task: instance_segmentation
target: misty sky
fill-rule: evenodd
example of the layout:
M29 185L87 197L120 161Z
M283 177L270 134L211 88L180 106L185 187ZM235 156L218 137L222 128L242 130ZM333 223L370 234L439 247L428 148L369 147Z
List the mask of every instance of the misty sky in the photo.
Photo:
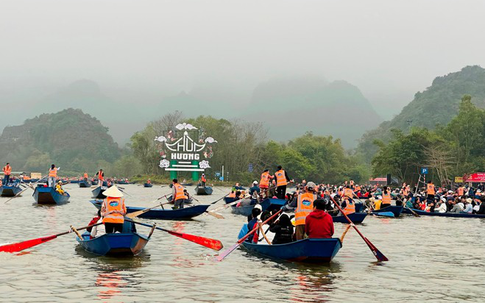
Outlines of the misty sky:
M0 119L19 124L27 117L7 115L8 102L14 108L31 105L26 103L12 105L13 101L26 99L39 102L38 91L47 93L80 79L89 79L98 82L102 88L112 92L153 95L175 93L206 83L231 87L237 90L250 92L259 83L275 77L297 75L323 76L328 80L345 80L359 87L383 118L389 119L411 100L416 91L425 89L436 76L456 71L467 65L485 65L484 13L485 1L406 0L402 1L272 0L239 1L235 0L173 0L169 1L87 0L83 1L67 0L0 0Z

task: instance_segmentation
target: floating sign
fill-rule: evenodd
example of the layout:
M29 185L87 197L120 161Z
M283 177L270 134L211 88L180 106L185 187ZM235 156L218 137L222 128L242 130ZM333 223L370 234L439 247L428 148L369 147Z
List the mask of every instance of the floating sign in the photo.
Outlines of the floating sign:
M161 158L159 166L167 171L181 171L202 172L211 167L207 159L213 157L212 146L209 145L217 142L213 137L205 137L203 132L200 131L191 124L184 123L176 125L175 130L171 130L167 132L166 136L161 136L155 137L155 141L159 142L159 150ZM191 139L195 136L198 140ZM189 134L191 131L192 137Z

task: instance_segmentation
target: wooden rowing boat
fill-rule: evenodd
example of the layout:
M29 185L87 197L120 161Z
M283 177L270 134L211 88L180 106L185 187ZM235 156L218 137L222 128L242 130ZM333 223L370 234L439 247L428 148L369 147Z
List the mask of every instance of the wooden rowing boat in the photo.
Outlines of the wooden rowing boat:
M17 182L17 185L5 186L0 186L0 196L5 197L14 197L19 193L22 191L22 190L18 184Z
M485 218L485 214L479 214L459 213L452 213L448 212L444 213L434 212L427 212L422 210L414 209L415 208L411 209L416 213L423 216L434 216L441 217L462 218ZM403 211L403 213L408 214L412 214L411 210L410 210L406 208Z
M167 220L184 220L193 218L202 214L207 211L210 205L198 205L194 206L178 209L174 210L170 208L164 209L152 209L138 216L140 218L152 219ZM146 209L145 207L140 207L126 206L127 209L127 213L131 213ZM101 208L102 200L91 200L90 202L97 208L99 209Z
M336 255L342 246L340 239L336 238L329 238L327 239L306 239L284 244L273 244L275 245L257 244L251 243L246 241L242 243L243 247L249 251L267 257L289 261L320 263L329 263Z
M49 187L44 187L43 185L39 184L35 189L33 195L35 201L39 204L61 204L65 203L69 201L70 196L66 191L64 195L62 195L55 190L55 188Z
M212 187L206 186L197 186L195 189L196 195L211 195L213 191Z

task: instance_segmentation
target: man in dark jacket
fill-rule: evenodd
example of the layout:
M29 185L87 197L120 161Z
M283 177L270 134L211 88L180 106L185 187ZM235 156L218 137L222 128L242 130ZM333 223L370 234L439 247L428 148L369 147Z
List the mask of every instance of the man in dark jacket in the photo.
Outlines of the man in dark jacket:
M313 202L313 211L306 217L305 224L305 232L309 238L331 238L334 233L334 226L332 217L325 211L326 204L324 200L318 199Z
M485 214L485 196L481 195L483 196L480 196L480 200L481 204L479 210L478 209L477 214Z

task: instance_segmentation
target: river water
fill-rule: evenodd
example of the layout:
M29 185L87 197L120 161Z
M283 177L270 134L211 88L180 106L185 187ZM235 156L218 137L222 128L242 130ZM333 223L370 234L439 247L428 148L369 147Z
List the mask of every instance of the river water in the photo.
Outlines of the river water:
M400 302L404 301L453 302L463 301L483 302L485 281L485 235L485 220L424 217L417 218L405 215L396 219L369 217L358 228L391 261L383 263L376 262L373 255L357 233L351 229L347 234L342 249L330 265L310 265L280 262L255 256L241 249L236 250L220 263L214 262L213 257L217 252L157 230L142 254L137 257L120 259L94 256L85 253L77 244L74 234L65 235L17 254L0 253L0 302L242 302ZM90 189L79 188L75 183L64 187L71 195L70 203L59 206L35 206L31 189L6 204L7 198L0 198L0 209L2 214L0 243L16 242L66 231L70 225L85 226L96 213L96 209L88 202L91 195ZM191 221L158 221L158 226L182 232L219 239L227 248L234 244L241 225L246 221L245 217L232 214L227 210L222 213L226 219L220 220L208 215L202 215ZM169 192L168 187L143 188L139 185L125 185L125 191L131 196L125 196L127 205L140 206L151 206L156 198ZM215 188L213 196L196 196L202 202L212 202L226 194L228 188ZM346 225L336 223L336 236L340 236ZM138 226L138 231L146 234L149 230Z

